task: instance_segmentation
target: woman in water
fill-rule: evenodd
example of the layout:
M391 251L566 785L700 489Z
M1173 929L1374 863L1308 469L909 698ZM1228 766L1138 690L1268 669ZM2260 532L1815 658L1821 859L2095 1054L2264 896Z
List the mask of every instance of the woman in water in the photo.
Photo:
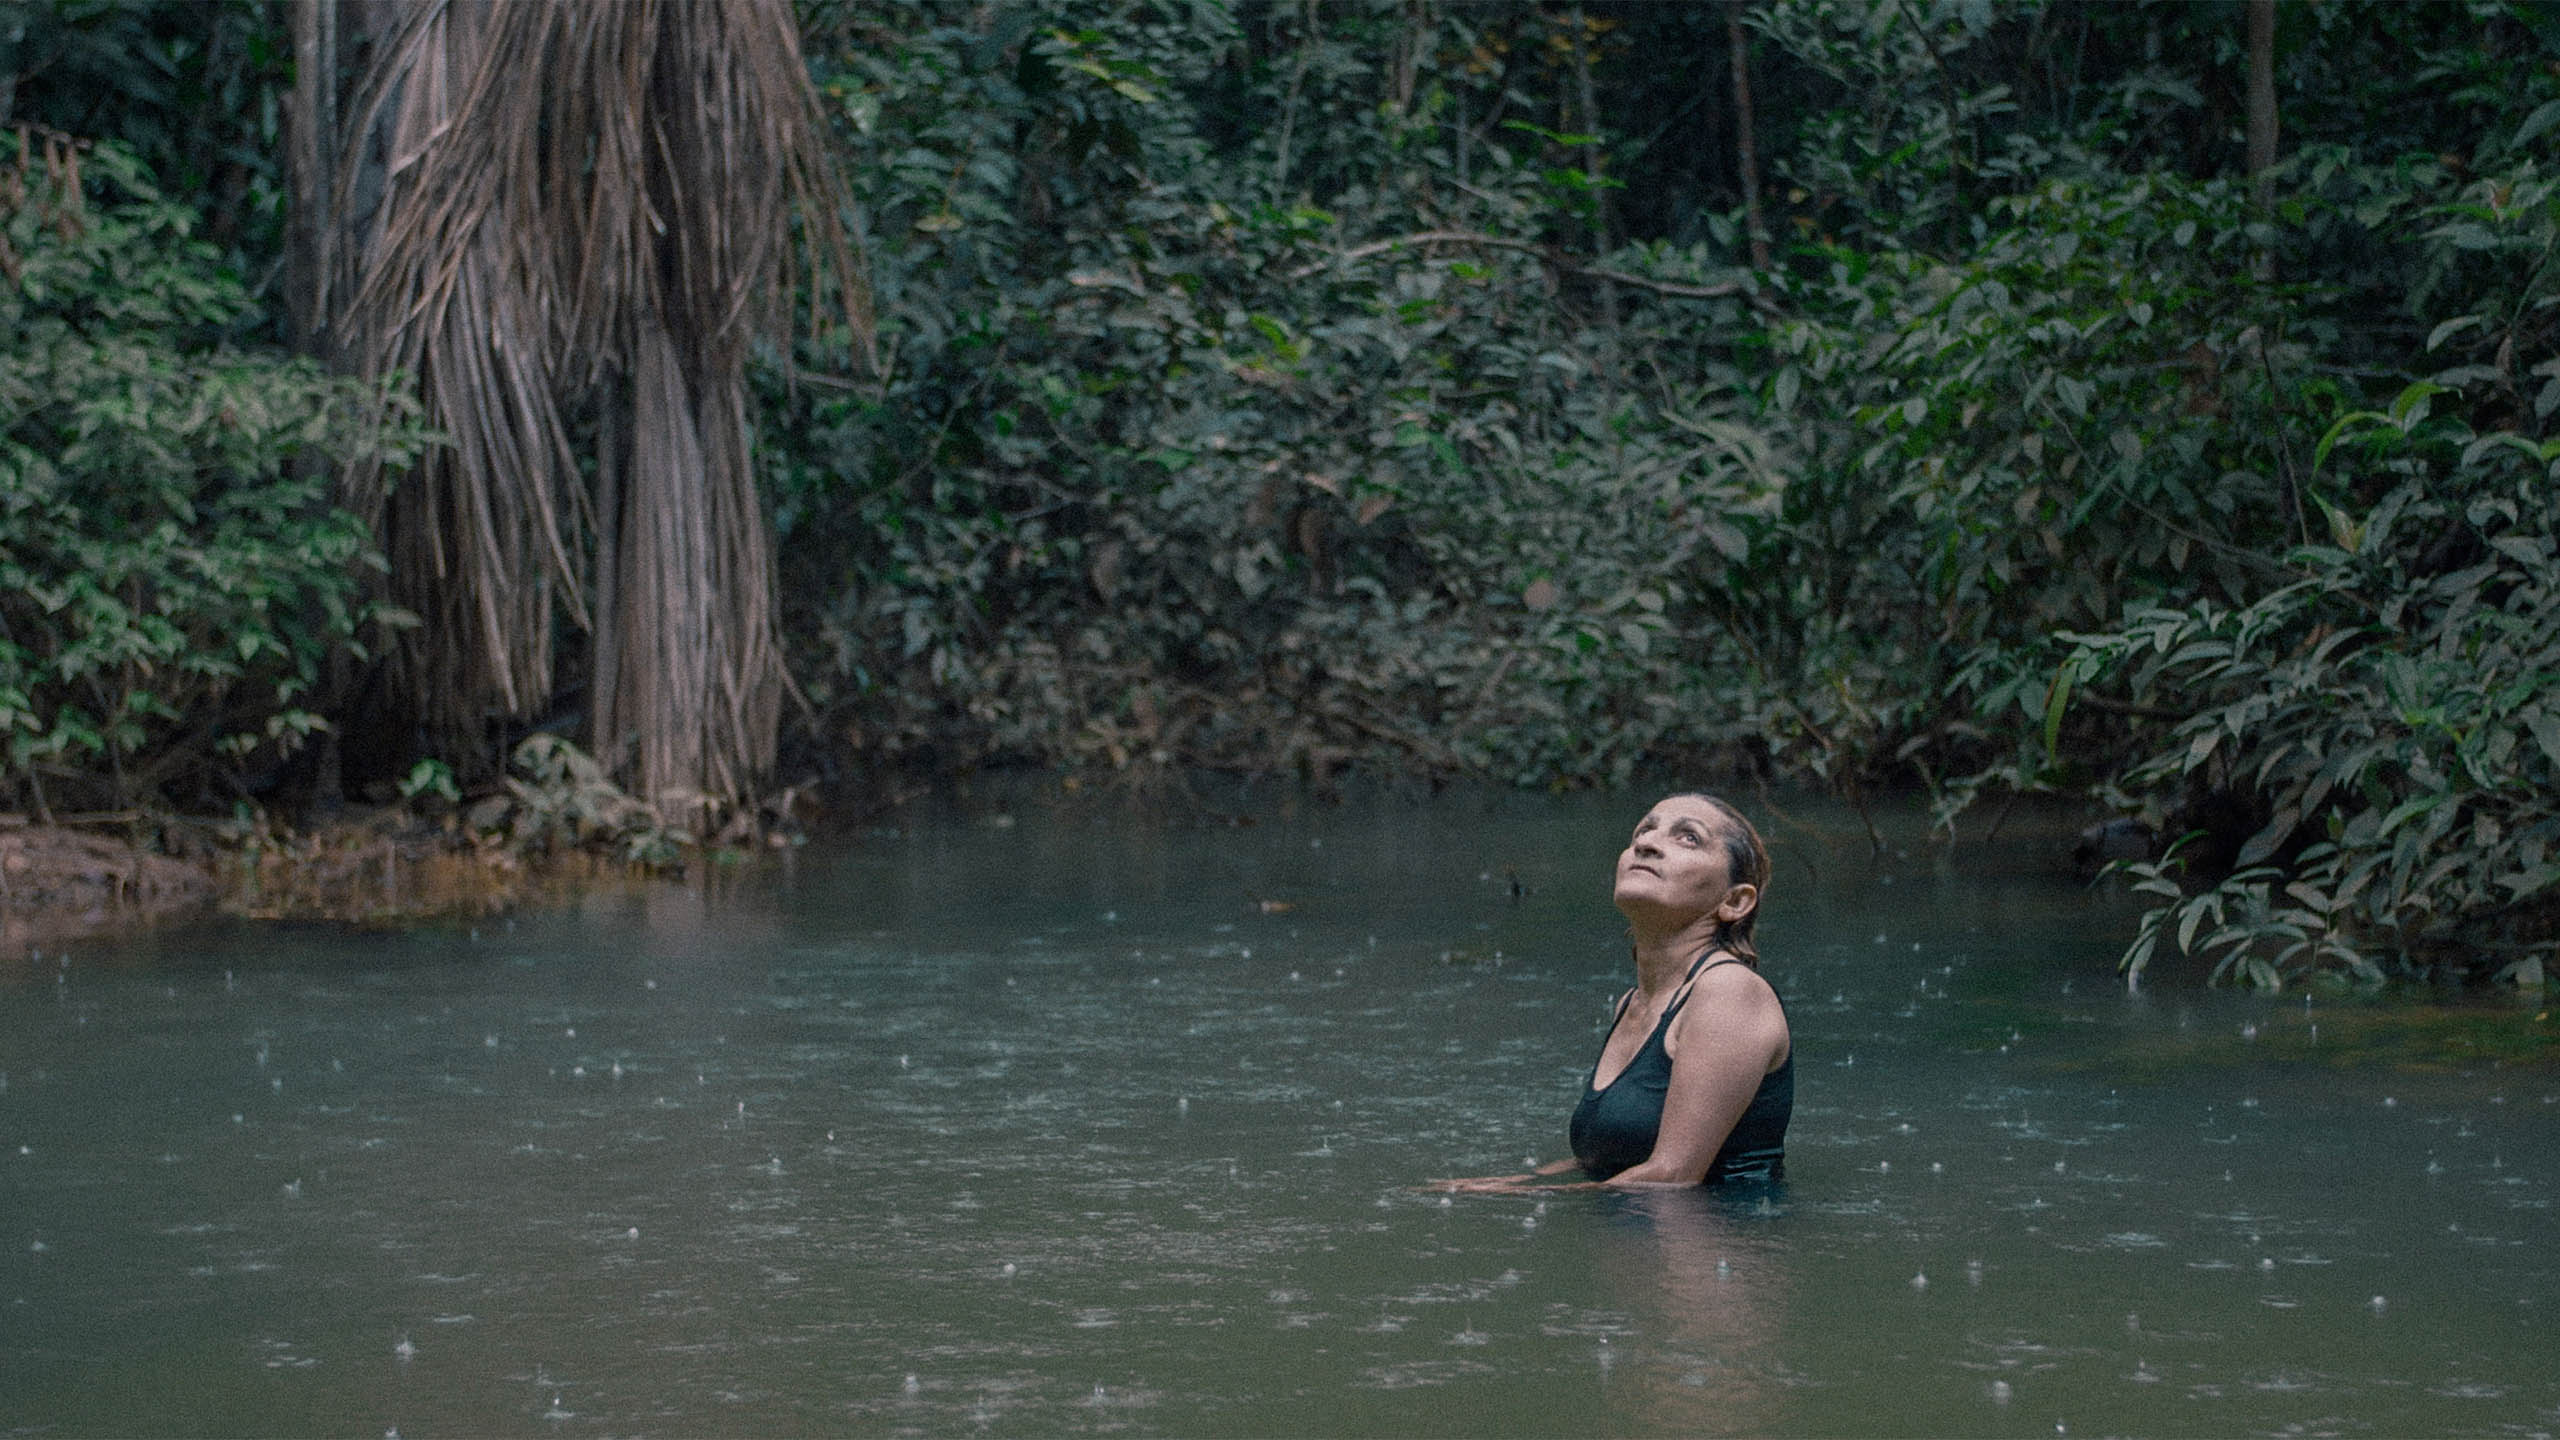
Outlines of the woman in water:
M1768 852L1753 827L1729 804L1700 792L1664 798L1640 820L1616 863L1614 901L1630 925L1637 984L1618 1000L1615 1019L1570 1122L1572 1157L1519 1174L1434 1182L1452 1190L1501 1191L1533 1186L1578 1170L1587 1182L1615 1188L1683 1187L1734 1179L1779 1177L1793 1094L1791 1037L1783 1008L1773 988L1758 973L1753 931L1770 873Z

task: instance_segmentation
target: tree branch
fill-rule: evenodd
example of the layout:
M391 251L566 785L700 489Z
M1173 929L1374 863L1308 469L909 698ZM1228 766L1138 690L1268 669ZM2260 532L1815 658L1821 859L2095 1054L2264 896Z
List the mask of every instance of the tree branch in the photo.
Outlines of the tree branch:
M1531 254L1557 270L1594 280L1625 285L1673 298L1693 299L1744 298L1763 311L1774 310L1774 304L1755 287L1740 281L1700 284L1662 280L1607 267L1577 263L1549 245L1474 231L1444 229L1423 231L1361 243L1331 257L1288 272L1286 279L1307 279L1324 271L1402 249L1432 245L1461 245Z

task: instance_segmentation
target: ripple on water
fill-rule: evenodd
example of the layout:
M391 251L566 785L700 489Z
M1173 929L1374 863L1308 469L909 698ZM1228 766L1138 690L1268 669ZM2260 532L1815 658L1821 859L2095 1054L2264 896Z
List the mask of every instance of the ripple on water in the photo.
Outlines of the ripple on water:
M1367 1368L1355 1383L1360 1388L1384 1390L1404 1390L1446 1385L1460 1380L1496 1374L1497 1367L1490 1362L1471 1359L1439 1359L1414 1361Z
M2242 1383L2250 1390L2263 1393L2289 1394L2318 1392L2338 1388L2334 1378L2314 1372L2277 1371L2245 1377Z

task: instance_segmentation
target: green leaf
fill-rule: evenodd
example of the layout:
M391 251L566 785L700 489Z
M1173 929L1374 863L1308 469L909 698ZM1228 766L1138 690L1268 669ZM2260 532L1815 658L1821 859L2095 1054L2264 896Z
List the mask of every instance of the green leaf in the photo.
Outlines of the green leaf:
M2380 423L2392 423L2393 417L2377 411L2358 410L2344 414L2327 429L2315 446L2312 461L2312 470L2318 471L2335 445L2353 429Z
M2476 314L2453 317L2436 325L2427 338L2424 348L2430 351L2438 349L2447 338L2465 329L2488 324L2488 317Z
M2049 683L2043 716L2042 737L2048 763L2058 763L2058 744L2061 726L2066 712L2074 680L2074 668L2066 662L2057 667Z
M2373 837L2377 842L2389 836L2403 824L2413 818L2428 814L2452 798L2449 794L2438 792L2414 797L2402 802L2383 817Z
M2352 519L2340 508L2333 505L2325 498L2315 494L2311 497L2326 519L2332 539L2337 548L2352 554L2361 550L2365 532L2365 525Z
M2560 100L2551 100L2537 107L2520 125L2508 143L2509 151L2518 151L2560 123Z
M2201 903L2191 903L2184 907L2177 930L2177 939L2180 952L2193 954L2195 933L2207 916L2207 907Z
M2560 768L2560 714L2547 709L2537 709L2524 713L2520 718L2532 735L2545 756L2556 768Z
M2210 729L2196 735L2190 743L2185 762L2185 768L2191 770L2203 764L2211 755L2222 737L2220 729Z
M2271 856L2293 833L2300 821L2300 810L2292 804L2280 808L2267 825L2245 842L2235 858L2235 864L2242 867L2257 865Z
M2405 386L2394 398L2389 409L2389 420L2405 433L2412 431L2425 420L2431 408L2432 397L2447 392L2447 387L2427 381L2418 381Z

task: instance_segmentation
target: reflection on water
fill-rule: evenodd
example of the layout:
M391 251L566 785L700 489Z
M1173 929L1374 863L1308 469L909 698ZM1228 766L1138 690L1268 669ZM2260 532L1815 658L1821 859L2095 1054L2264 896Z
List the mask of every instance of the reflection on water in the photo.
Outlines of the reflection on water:
M2059 878L2057 833L1872 856L1858 827L1809 804L1771 817L1779 865L1764 937L1802 1057L1787 1187L1763 1193L1443 1197L1416 1182L1550 1157L1626 966L1604 877L1638 799L1457 795L1318 808L1230 799L1220 820L1047 806L1029 792L961 800L936 820L848 839L717 888L600 895L572 909L404 936L232 926L0 962L0 1424L41 1433L852 1433L1975 1434L2547 1431L2560 1426L2560 1385L2546 1365L2560 1084L2536 1010L2401 1011L2113 983L2123 903Z
M1626 1429L1649 1434L1765 1434L1782 1425L1786 1335L1791 1287L1786 1249L1775 1239L1785 1186L1736 1185L1732 1191L1655 1192L1597 1200L1610 1214L1601 1241L1591 1253L1605 1290L1623 1297L1642 1345L1609 1396L1611 1412L1624 1418ZM1620 1371L1616 1356L1608 1356L1608 1370Z

